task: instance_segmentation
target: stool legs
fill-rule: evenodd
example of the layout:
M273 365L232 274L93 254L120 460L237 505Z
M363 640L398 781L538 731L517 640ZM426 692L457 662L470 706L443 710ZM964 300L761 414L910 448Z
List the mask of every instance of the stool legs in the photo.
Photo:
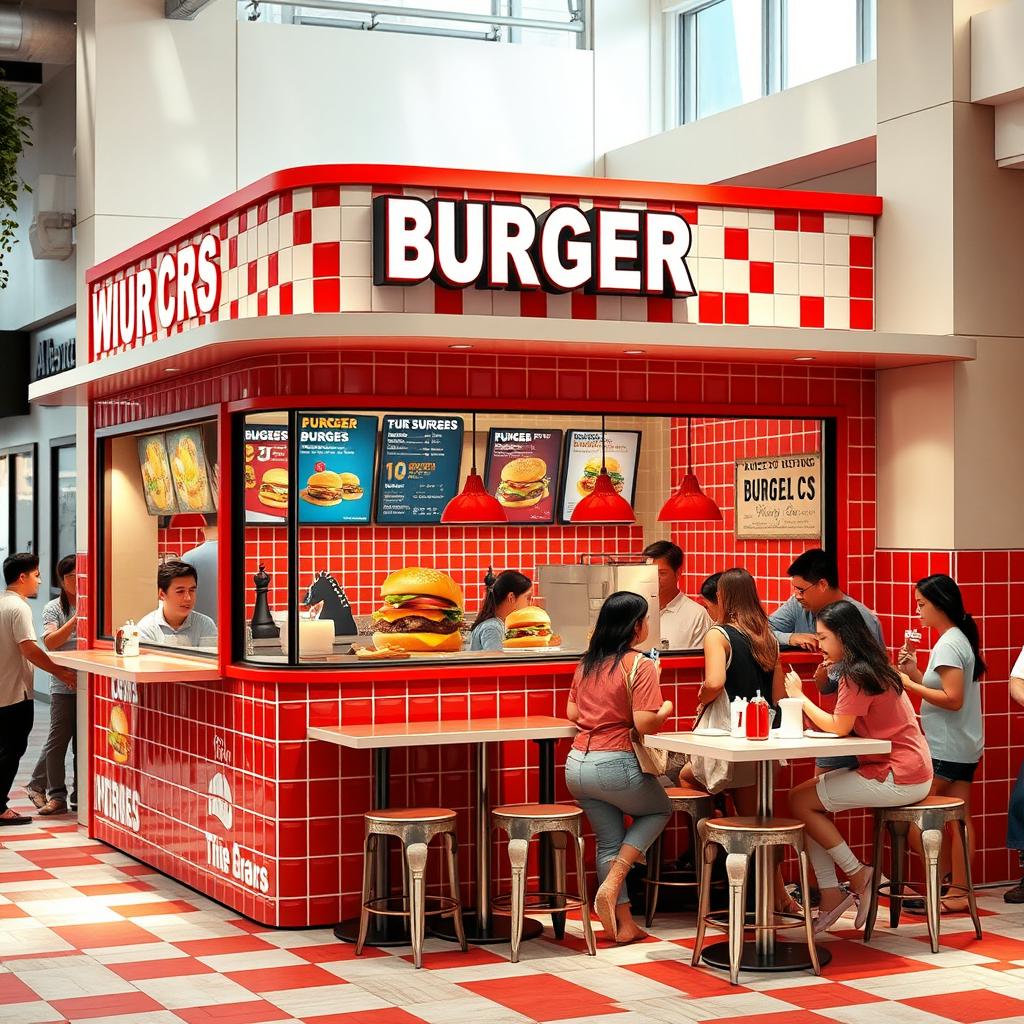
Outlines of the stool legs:
M809 893L810 895L810 876L808 855L805 849L799 849L799 862L801 893L805 894L803 900L803 909L807 946L814 974L820 977L821 969L814 934L813 921L811 915Z
M585 840L581 835L575 838L576 852L576 868L579 893L582 904L580 909L588 955L596 956L596 943L590 913L585 864Z
M657 907L661 869L662 835L660 832L653 845L648 859L650 884L646 887L645 925L648 929L652 927Z
M865 942L870 941L876 921L878 908L879 898L878 888L881 883L883 847L883 827L877 812L874 816L874 837L873 841L871 890L869 897L869 908L864 930L863 937Z
M548 832L554 867L554 885L556 890L560 892L567 892L567 850L569 834L565 832ZM553 901L556 906L565 901L556 899ZM553 925L558 915L553 913L552 918Z
M529 846L528 839L509 839L508 852L511 868L511 920L510 924L511 962L518 963L525 915L525 872Z
M938 829L926 829L921 832L922 851L925 863L927 924L932 953L939 953L939 937L941 906L941 890L940 859L943 833Z
M457 902L454 914L454 923L456 935L462 951L468 951L468 945L464 929L457 864L457 839L454 833L445 833L445 837L447 868L451 898Z
M373 895L375 854L377 846L377 837L371 834L364 837L363 852L363 869L362 896L358 934L355 949L355 956L361 955L365 942L368 930L369 918L368 904Z
M907 860L907 837L909 830L909 823L900 821L889 821L888 825L890 833L891 853L891 887L890 892L897 897L902 894ZM902 901L898 899L890 899L890 927L895 928L899 926L902 907Z
M726 859L726 867L729 889L729 909L728 932L730 971L731 984L738 984L743 944L746 901L746 884L748 860L747 855L729 853Z
M700 883L698 891L697 929L691 965L695 967L699 965L706 929L706 918L710 910L710 895L712 868L716 853L716 847L705 840L702 835L699 849L701 862L700 871Z
M425 935L425 870L427 858L427 846L423 843L410 843L404 848L410 883L410 930L414 961L414 966L419 969L422 965L422 951Z
M967 891L966 896L971 917L975 927L976 936L979 940L983 938L982 928L977 908L973 882L972 870L969 853L968 834L968 824L966 818L960 818L957 822L958 829L965 853L965 879Z

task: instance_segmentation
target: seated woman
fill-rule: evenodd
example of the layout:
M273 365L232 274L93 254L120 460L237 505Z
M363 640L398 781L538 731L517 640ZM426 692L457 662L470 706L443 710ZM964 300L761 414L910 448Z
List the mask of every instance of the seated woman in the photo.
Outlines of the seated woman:
M859 756L859 767L834 770L795 786L788 799L791 814L805 823L809 854L822 896L814 930L822 932L834 925L848 909L857 904L856 928L862 928L867 917L872 869L859 861L828 814L850 809L912 805L928 795L932 780L931 757L901 675L889 662L885 651L868 629L857 607L844 599L823 608L816 619L819 647L830 661L844 664L834 714L829 714L804 695L800 678L792 671L784 678L787 695L803 700L803 712L817 729L840 736L850 735L891 741L889 754ZM843 871L853 892L844 895L839 886L835 867Z
M657 778L643 773L632 745L631 730L643 735L658 733L672 712L672 702L662 699L657 666L640 652L648 636L648 603L643 597L629 592L613 593L602 605L587 651L582 658L571 683L566 715L579 729L565 766L566 785L585 813L597 839L597 871L599 883L594 906L607 936L622 944L637 941L647 936L633 921L623 884L630 867L643 861L646 851L668 823L673 809Z
M470 651L502 651L505 634L505 619L511 612L529 605L533 595L533 582L521 572L506 570L498 575L494 583L488 590L483 604L471 629Z

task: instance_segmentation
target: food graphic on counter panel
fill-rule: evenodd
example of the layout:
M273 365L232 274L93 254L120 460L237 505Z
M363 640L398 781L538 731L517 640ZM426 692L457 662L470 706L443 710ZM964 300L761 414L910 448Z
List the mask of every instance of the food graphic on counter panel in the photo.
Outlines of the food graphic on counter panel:
M542 648L556 646L560 639L552 633L550 617L544 609L535 605L510 612L505 621L506 630L503 647L507 649Z
M501 481L496 492L497 499L502 506L516 508L524 508L532 506L549 496L550 477L548 475L546 462L542 459L534 457L520 457L510 461L501 469Z
M394 648L418 652L447 652L461 650L462 640L459 628L463 617L463 592L456 582L447 574L431 568L409 567L390 574L380 588L384 603L373 615L373 644L378 649Z
M130 728L127 714L121 705L115 705L111 711L108 730L108 744L113 759L116 763L123 764L128 762L131 750Z
M258 497L260 503L275 508L286 509L288 502L288 492L289 482L287 470L280 468L271 468L264 473L260 485ZM246 466L247 473L252 467Z
M592 493L601 470L601 458L590 458L585 465L583 475L577 483L577 489L580 495L584 497ZM625 482L619 461L615 457L607 456L605 460L605 466L616 492L622 493Z

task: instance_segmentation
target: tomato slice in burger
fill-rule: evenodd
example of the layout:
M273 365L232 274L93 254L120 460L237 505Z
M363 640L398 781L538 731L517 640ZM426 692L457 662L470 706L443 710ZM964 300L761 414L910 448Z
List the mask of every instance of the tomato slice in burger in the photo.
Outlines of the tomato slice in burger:
M443 610L448 610L455 607L450 601L444 599L427 596L418 596L404 602L399 606L403 609L415 610L416 609Z

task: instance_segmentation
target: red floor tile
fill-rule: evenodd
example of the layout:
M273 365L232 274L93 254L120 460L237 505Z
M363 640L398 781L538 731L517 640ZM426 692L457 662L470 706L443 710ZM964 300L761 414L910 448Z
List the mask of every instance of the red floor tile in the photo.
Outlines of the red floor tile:
M1024 941L996 933L988 933L979 941L973 930L968 932L940 933L940 946L960 949L998 960L1024 960ZM928 935L914 937L927 946L929 942Z
M133 918L174 914L184 914L197 912L197 908L183 900L174 900L116 906L111 906L110 910L127 918Z
M21 918L29 916L22 908L15 904L0 904L0 919L4 919Z
M174 957L166 959L107 965L109 969L126 981L148 980L169 977L181 977L199 974L214 973L213 969L191 957Z
M226 973L226 977L252 992L263 993L303 988L344 984L344 980L314 965L303 965L249 970Z
M874 1002L884 1002L882 998L856 988L838 983L799 986L789 989L771 989L770 996L809 1010L814 1010L857 1005Z
M692 968L688 960L663 960L631 965L624 965L626 969L652 980L662 983L694 997L702 998L734 994L749 991L741 986L737 987L730 984L727 976L721 972L706 968Z
M400 1008L375 1009L344 1014L335 1014L301 1018L304 1024L424 1024L423 1020Z
M156 936L130 921L102 923L53 927L53 932L79 950L138 944L153 943L160 941Z
M266 933L268 930L265 925L255 923L244 918L238 918L236 919L229 919L226 923L230 924L242 931L253 933Z
M533 975L527 983L523 977L460 983L462 987L496 1003L503 1005L535 1021L542 1022L625 1012L610 999L553 975Z
M0 883L5 883L25 881L40 881L53 880L54 876L50 872L40 869L30 870L6 872L0 872Z
M756 1014L721 1018L714 1018L714 1024L828 1024L835 1019L805 1010L788 1010L775 1013Z
M311 963L323 963L347 961L356 959L355 946L351 943L337 941L321 945L302 947L295 947L289 950L294 955ZM390 955L387 951L368 946L365 946L361 955L362 959L378 957L385 957Z
M56 1011L72 1021L92 1018L163 1011L163 1007L148 995L138 991L101 996L93 995L61 1000L50 1000L49 1003Z
M37 1001L39 996L30 988L17 976L11 973L2 973L0 977L0 1005L6 1005ZM0 1020L4 1015L0 1011Z
M440 952L432 952L424 953L422 959L423 968L437 970L506 962L508 960L480 946L470 946L468 950L464 952L457 948ZM402 958L411 963L413 959L412 954Z
M160 874L156 870L149 866L144 864L132 864L128 865L122 865L118 866L118 870L123 874L130 877Z
M97 896L126 894L145 891L153 891L153 886L143 882L125 882L74 886L78 892L86 896Z
M833 958L831 962L825 969L829 978L834 981L841 981L894 974L902 974L935 969L932 965L902 957L865 945L861 942L840 940L829 943L827 947Z
M262 1022L275 1022L288 1019L282 1010L263 1000L246 1001L247 1002L178 1009L173 1012L188 1024L262 1024Z
M193 957L213 956L273 949L278 948L254 935L239 935L205 939L192 940L173 943L177 948Z
M906 1005L964 1024L986 1021L1007 1020L1019 1021L1024 1020L1024 1001L999 993L982 990L976 990L898 1000Z

